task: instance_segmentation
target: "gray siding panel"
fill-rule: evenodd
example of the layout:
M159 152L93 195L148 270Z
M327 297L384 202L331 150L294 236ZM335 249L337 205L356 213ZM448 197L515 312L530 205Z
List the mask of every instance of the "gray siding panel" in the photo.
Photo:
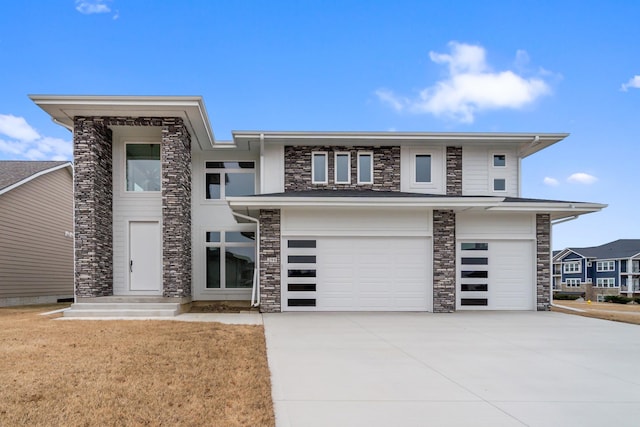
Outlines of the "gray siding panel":
M65 236L65 232L73 232L73 207L72 178L70 172L65 168L43 175L0 196L0 300L6 298L56 296L73 296L73 238Z

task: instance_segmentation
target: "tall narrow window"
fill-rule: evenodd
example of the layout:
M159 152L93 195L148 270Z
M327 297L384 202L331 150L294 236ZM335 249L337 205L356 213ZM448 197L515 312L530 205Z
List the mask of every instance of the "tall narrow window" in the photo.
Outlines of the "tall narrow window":
M160 191L161 187L161 179L160 144L126 144L126 190L133 192Z
M358 153L358 184L373 184L373 157L372 153Z
M415 183L431 183L431 155L425 154L415 154Z
M321 153L317 152L312 154L312 183L317 184L327 184L327 153Z
M350 153L335 153L335 182L339 184L350 184L351 180Z

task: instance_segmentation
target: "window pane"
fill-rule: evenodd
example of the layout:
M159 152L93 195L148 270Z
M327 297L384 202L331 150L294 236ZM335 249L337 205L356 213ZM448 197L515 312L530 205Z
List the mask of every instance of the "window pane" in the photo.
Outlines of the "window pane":
M350 175L349 154L336 154L336 182L350 182Z
M161 182L160 171L161 167L160 158L160 144L126 144L126 165L127 191L160 191L161 187Z
M220 186L220 174L215 173L206 174L206 199L221 199Z
M487 265L488 263L488 258L484 257L474 258L476 257L462 257L461 260L461 264L466 265Z
M316 241L314 240L289 240L288 243L288 248L316 248Z
M431 182L431 155L416 155L415 160L415 168L416 166L415 174L417 183L426 183Z
M220 248L206 248L206 268L207 272L206 287L209 288L220 288Z
M506 189L506 180L504 179L494 179L494 191L505 191Z
M220 236L221 238L221 233L219 232L207 232L206 235L206 242L219 242L221 241Z
M246 242L255 243L255 232L230 232L228 230L225 234L225 242Z
M359 177L358 175L359 182L367 183L372 182L371 171L372 162L371 155L359 155L358 160L359 160L358 171Z
M502 167L506 166L506 155L494 155L493 158L493 165L497 167Z
M248 161L242 162L206 162L206 168L210 169L214 168L215 169L254 169L255 165L253 161Z
M255 175L252 173L226 173L225 186L225 197L251 195L255 194Z
M327 182L326 175L326 154L313 154L313 182Z
M225 282L226 288L251 288L253 284L253 279L255 264L255 247L227 247L225 251Z
M461 250L488 250L488 243L462 243L461 246Z

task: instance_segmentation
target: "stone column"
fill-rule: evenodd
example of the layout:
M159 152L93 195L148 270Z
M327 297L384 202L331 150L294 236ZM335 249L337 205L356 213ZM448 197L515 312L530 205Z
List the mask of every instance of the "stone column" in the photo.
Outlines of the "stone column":
M456 223L455 211L449 210L434 210L433 215L433 311L438 313L451 312L455 311L456 295L456 239L455 235Z
M75 295L80 298L108 296L113 294L113 209L112 156L112 133L101 119L89 117L75 117L73 138L74 162L75 270Z
M536 265L537 289L536 287L537 302L536 306L538 311L544 311L549 310L550 302L551 274L550 276L551 266L550 233L551 229L550 214L536 214Z
M462 147L446 147L446 169L447 167L446 176L446 195L462 195Z
M181 118L162 118L162 125L161 166L162 175L163 267L163 297L191 297L191 143L190 136Z
M262 209L259 214L260 228L260 273L260 312L281 312L281 306L281 215L279 209Z

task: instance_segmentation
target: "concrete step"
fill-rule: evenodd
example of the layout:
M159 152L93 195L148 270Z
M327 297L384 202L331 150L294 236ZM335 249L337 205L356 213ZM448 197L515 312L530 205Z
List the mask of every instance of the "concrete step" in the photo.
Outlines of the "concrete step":
M128 302L126 303L79 303L73 304L69 309L64 312L64 317L88 317L92 318L103 317L173 317L180 313L180 303L138 303Z

